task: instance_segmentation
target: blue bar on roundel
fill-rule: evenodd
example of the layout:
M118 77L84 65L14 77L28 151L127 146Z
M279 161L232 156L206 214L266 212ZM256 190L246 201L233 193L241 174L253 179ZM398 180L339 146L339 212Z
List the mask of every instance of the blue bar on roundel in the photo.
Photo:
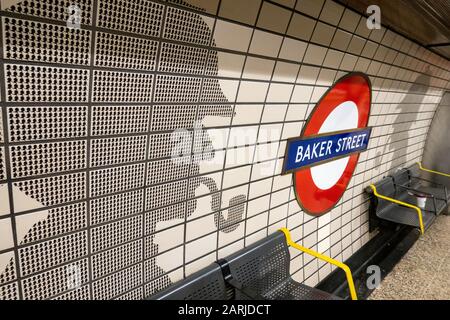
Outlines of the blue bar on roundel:
M286 153L283 168L283 174L299 170L305 167L309 167L331 161L354 153L361 152L367 149L371 132L371 128L365 128L350 131L326 134L309 137L297 138L288 140Z

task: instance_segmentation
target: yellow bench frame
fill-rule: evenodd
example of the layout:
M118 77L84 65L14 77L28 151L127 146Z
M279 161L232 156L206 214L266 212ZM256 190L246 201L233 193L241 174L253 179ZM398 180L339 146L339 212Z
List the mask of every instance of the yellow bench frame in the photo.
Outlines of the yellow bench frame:
M441 172L428 169L424 168L421 163L422 162L418 162L418 163L420 170L436 174L447 177L450 177L450 174L445 173Z
M345 272L351 297L352 300L358 300L351 271L349 267L345 264L332 258L310 249L302 246L293 241L290 234L289 230L286 228L279 229L285 234L286 240L288 245L292 247L308 254L314 256L314 257L327 262L336 266L343 270Z
M424 229L422 213L422 210L418 207L408 203L392 198L379 194L374 184L369 185L373 191L373 194L377 197L381 199L395 203L412 209L416 210L419 219L420 231L423 236L425 230Z

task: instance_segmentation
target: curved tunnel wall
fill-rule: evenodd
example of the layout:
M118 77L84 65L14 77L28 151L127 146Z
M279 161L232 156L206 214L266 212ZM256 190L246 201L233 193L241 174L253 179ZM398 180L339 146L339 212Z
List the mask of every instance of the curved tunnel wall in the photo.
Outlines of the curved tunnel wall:
M423 163L424 167L439 171L445 173L450 173L450 167L449 157L450 153L450 144L448 128L450 121L450 92L447 91L443 96L437 109L429 130L425 146L423 157ZM448 178L430 173L426 173L426 178L445 185L450 189L450 183Z
M427 132L444 90L449 88L450 63L390 30L369 30L363 17L330 0L229 1L207 0L130 1L77 0L81 14L81 29L69 29L66 25L70 1L27 0L1 12L2 46L0 66L1 86L0 155L0 299L139 299L154 293L206 265L287 225L295 241L343 261L369 240L367 202L362 189L397 168L421 160ZM362 153L350 185L336 208L319 219L305 214L294 199L291 175L280 176L287 138L298 136L315 103L334 81L352 70L369 74L373 87L373 104L369 124L373 129L368 151ZM330 267L302 255L292 257L292 269L294 279L313 286L331 272Z

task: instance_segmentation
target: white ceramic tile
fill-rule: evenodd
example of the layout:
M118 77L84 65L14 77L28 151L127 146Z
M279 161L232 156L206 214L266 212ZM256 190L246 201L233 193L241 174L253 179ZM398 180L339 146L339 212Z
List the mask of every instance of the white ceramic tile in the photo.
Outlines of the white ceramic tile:
M225 189L234 187L245 183L249 181L250 179L250 173L251 167L250 165L242 167L233 169L229 169L224 172L223 177L223 188Z
M230 168L243 165L250 164L253 162L253 158L255 149L255 146L244 146L246 147L242 147L229 149L228 148L226 161L225 166L226 169Z
M286 139L300 136L301 131L303 127L303 122L293 122L289 123L286 123L284 126L283 130L282 139Z
M320 66L323 62L327 51L327 48L320 46L312 44L310 44L307 49L304 59L304 62L307 63L316 65Z
M320 71L319 67L312 66L302 65L298 76L297 83L304 84L315 84Z
M21 243L27 234L33 227L35 225L41 223L46 220L49 214L49 210L42 210L44 211L39 211L28 214L20 215L16 217L16 231L17 235L18 243Z
M257 141L258 143L262 143L266 142L275 141L279 140L281 135L283 125L281 123L279 124L262 124L259 129Z
M286 117L286 121L304 120L305 118L306 113L307 109L308 106L305 104L290 104L288 110Z
M183 247L179 247L172 250L157 256L155 260L157 265L162 268L162 269L167 271L171 271L183 265Z
M291 95L294 85L292 84L288 84L272 83L269 88L269 90L267 98L267 102L270 103L282 103L286 102L286 103L290 101Z
M254 198L270 193L271 188L272 184L272 178L268 178L260 181L250 183L250 190L249 195L250 199Z
M303 223L304 213L300 207L296 199L293 186L291 186L290 190L291 196L290 194L289 211L289 215L292 215L299 216L299 221L300 219Z
M276 162L277 161L271 160L263 162L254 164L253 167L251 179L253 181L273 176L275 170ZM263 153L261 154L266 155L269 153L265 150L268 146L265 146L261 148ZM261 152L259 149L255 152L260 152L256 154L259 156ZM255 161L259 161L259 159L255 157ZM276 152L271 153L276 155ZM267 155L266 158L268 158Z
M288 29L287 34L298 39L302 40L309 41L312 35L316 22L315 20L295 12L292 18Z
M202 256L212 252L217 248L217 234L215 231L214 233L204 237L198 239L192 242L186 244L186 262L189 262Z
M297 10L313 17L317 18L323 6L325 0L299 0L297 1L296 10Z
M325 59L323 63L323 66L331 68L338 69L344 55L344 53L339 51L330 49L327 53Z
M337 29L332 41L331 46L331 47L342 51L346 51L352 37L352 34L343 30L339 29Z
M258 198L251 200L248 202L247 213L247 217L252 217L265 211L270 207L270 197L271 187L269 186L268 188L264 190L264 191L266 195L258 197Z
M229 80L219 79L218 81L220 86L221 92L222 93L223 93L226 98L228 102L233 102L236 100L236 96L239 84L239 81L233 80Z
M345 30L352 33L355 31L358 24L361 19L361 16L353 11L349 9L345 9L343 16L339 24L340 27Z
M209 129L207 130L208 136L211 142L214 149L218 150L226 148L228 136L230 129L226 128L222 128L220 129Z
M228 140L228 148L231 148L239 146L250 145L254 144L256 142L256 138L258 134L258 126L241 126L237 127L232 127L230 132L230 136Z
M265 59L252 57L248 57L246 61L243 74L243 78L253 79L266 80L270 80L272 75L273 69L275 64L274 60Z
M271 195L271 198L270 207L277 207L287 203L289 199L289 189L285 189L277 191L276 190L275 192L276 188L274 185L274 189ZM285 207L284 209L286 209L285 212L286 213L287 213L287 209Z
M367 28L366 19L362 18L363 19L360 19L355 31L354 32L358 35L362 37L367 38L369 35L371 31L371 30Z
M260 28L269 30L280 33L284 33L286 31L291 15L292 11L277 5L264 1L258 20L257 25Z
M197 204L194 209L194 212L187 217L187 221L190 221L209 215L215 211L212 207L213 194L211 194L212 190L210 190L204 185L200 185L195 192L196 197L200 195L201 194L203 194L210 193L206 195L196 198L196 202ZM202 192L197 193L198 188L199 189L204 189L204 191Z
M295 82L300 66L297 64L282 62L277 62L274 72L273 79L273 81L282 82L291 82L289 83Z
M370 60L365 58L360 57L357 62L355 66L355 71L366 72L370 64Z
M217 149L214 153L214 158L209 160L202 160L200 168L199 173L202 174L215 171L220 170L223 168L225 156L225 150L217 151Z
M289 199L290 193L290 186L292 186L292 176L288 175L282 175L274 177L273 191L280 190L284 190L282 191L287 193L286 203Z
M248 185L245 185L241 186L226 190L222 192L222 207L220 208L228 208L230 205L230 201L239 196L245 196L246 198L248 191Z
M2 199L2 201L0 203L0 216L9 214L10 210L9 205L9 199L8 186L5 182L5 184L0 184L0 199Z
M280 36L271 33L258 30L255 30L253 36L249 51L251 53L271 57L277 57L280 49L283 38Z
M293 39L289 38L285 38L283 42L279 57L283 59L285 59L293 61L300 62L303 60L304 54L306 51L307 43L303 41Z
M264 111L263 116L261 121L262 123L273 122L282 122L287 109L287 105L280 105L276 104L272 105L268 104L264 106Z
M185 267L186 276L188 276L207 267L216 261L217 261L215 252L210 254L195 261L194 262L186 264Z
M296 85L294 89L293 95L291 101L293 103L308 103L310 100L314 86L310 86Z
M343 6L331 0L326 0L326 1L322 9L319 19L333 25L335 25L339 22L344 10Z
M228 0L224 0L220 2L219 16L227 18L232 20L241 22L246 24L253 25L256 21L259 9L261 4L261 0L252 0L242 1Z
M342 60L340 68L347 71L351 71L354 69L357 59L357 57L353 55L347 54L345 54L343 60Z
M246 81L242 81L239 90L238 95L237 102L264 102L268 88L269 84L262 82Z
M16 212L20 212L29 210L38 209L44 207L44 205L35 199L29 196L21 190L14 183L12 189L13 189L14 209ZM5 192L5 188L1 191Z
M197 219L189 221L186 226L186 241L190 241L204 236L208 234L213 233L217 228L214 221L214 213L207 215Z
M286 226L286 219L283 219L279 221L275 221L274 223L270 224L267 230L269 234L272 234L276 232L282 228L285 228Z
M251 234L258 231L262 230L267 226L268 218L268 213L267 211L252 217L248 219L247 223L246 232L247 234Z
M260 168L262 174L270 175L271 173L273 176L276 163L271 163L272 160L277 157L277 153L279 146L279 142L269 143L261 144L256 147L255 154L255 162L265 162Z
M371 59L374 55L378 46L379 45L374 42L370 41L367 41L361 54L363 56Z
M239 104L241 105L236 105L235 110L235 115L233 118L233 125L251 124L255 124L260 122L261 115L263 109L263 105L243 105Z
M203 15L199 15L200 17L207 26L208 26L209 30L213 31L214 25L216 19L208 16Z
M379 28L381 29L373 29L371 33L370 34L369 39L375 42L380 43L383 38L386 31L387 30L383 27Z
M326 86L330 86L334 83L337 73L335 70L329 69L321 69L319 76L316 83L317 85Z
M311 41L319 44L325 46L329 46L333 38L336 28L324 23L320 22L318 22L315 27L314 32L312 36Z
M328 89L328 87L318 87L318 86L314 88L312 96L310 101L313 103L317 103L320 99L326 92Z
M244 248L244 240L242 239L239 241L237 241L223 248L218 251L218 257L219 259L224 258Z
M8 218L2 218L4 219L0 219L0 236L1 234L0 241L0 250L5 250L13 247L14 245L13 235L12 231L11 220Z
M239 51L246 52L249 46L252 33L252 29L235 23L231 23L217 18L214 35L214 40L217 47L226 49Z
M222 247L230 244L243 238L244 237L245 227L245 222L241 222L235 226L235 229L231 232L219 232L219 247ZM225 214L228 215L227 210L225 210Z
M153 242L158 244L158 248L159 252L163 252L183 244L184 240L184 225L180 225L162 231L155 234Z

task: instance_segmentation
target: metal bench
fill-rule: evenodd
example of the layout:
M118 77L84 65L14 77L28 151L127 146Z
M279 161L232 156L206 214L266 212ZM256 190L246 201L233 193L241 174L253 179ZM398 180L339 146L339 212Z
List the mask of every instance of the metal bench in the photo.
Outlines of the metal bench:
M422 178L416 173L414 166L407 169L401 169L392 176L396 188L397 188L400 200L410 203L415 203L415 195L422 195L430 199L430 201L426 201L425 211L432 212L437 215L441 214L447 207L449 198L446 187ZM431 185L425 185L424 182L425 182Z
M289 246L339 267L346 273L349 289L352 299L357 300L356 293L350 269L344 264L331 258L299 245L292 241L288 229L281 229L273 234L201 270L150 298L158 300L166 299L185 300L211 300L215 299L230 300L340 300L340 298L320 290L304 285L293 280L290 274L290 259Z
M224 280L220 266L216 262L207 267L187 277L183 280L178 282L164 290L150 297L151 300L229 300L232 296L233 292L229 290Z
M445 185L426 179L421 177L421 172L428 172L435 175L438 175L450 178L450 175L445 173L440 172L427 169L422 166L420 162L415 165L411 166L408 170L410 175L410 179L412 184L412 187L418 189L423 190L426 192L434 194L438 200L443 200L448 206L450 199L450 194L448 190Z
M401 200L404 197L400 193L406 193L406 191L395 187L394 181L392 177L388 176L376 184L373 184L365 190L372 195L370 207L370 215L376 215L378 218L399 224L409 225L420 229L422 235L431 224L436 214L426 211L424 211L415 205Z
M446 187L420 177L420 171L424 168L419 164L409 168L401 169L391 176L386 177L378 183L370 186L365 190L370 194L374 194L371 199L370 212L371 218L375 215L381 219L400 224L412 226L418 228L422 234L428 229L438 215L444 212L448 206L449 196ZM428 198L424 208L417 207L417 196Z
M257 242L223 259L218 262L224 271L225 281L236 289L236 299L256 299L279 300L334 300L339 298L330 294L294 281L290 274L290 256L287 235L287 230L283 229L274 233L268 237Z

